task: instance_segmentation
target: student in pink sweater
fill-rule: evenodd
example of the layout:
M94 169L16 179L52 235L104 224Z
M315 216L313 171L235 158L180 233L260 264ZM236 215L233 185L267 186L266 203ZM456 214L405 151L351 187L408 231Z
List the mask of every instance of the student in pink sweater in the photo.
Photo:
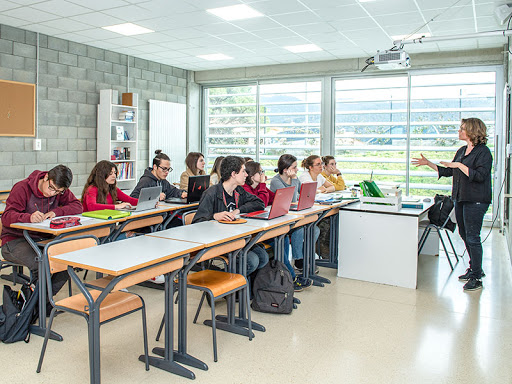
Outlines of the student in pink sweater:
M88 178L83 190L81 199L84 212L107 209L119 209L137 205L138 199L133 198L123 192L117 187L116 182L118 171L115 164L106 160L102 160L95 165Z
M266 185L265 181L266 181L265 171L262 168L259 162L250 161L245 163L245 167L247 175L246 182L243 187L247 192L257 196L264 202L265 206L271 205L274 199L275 193L270 190Z

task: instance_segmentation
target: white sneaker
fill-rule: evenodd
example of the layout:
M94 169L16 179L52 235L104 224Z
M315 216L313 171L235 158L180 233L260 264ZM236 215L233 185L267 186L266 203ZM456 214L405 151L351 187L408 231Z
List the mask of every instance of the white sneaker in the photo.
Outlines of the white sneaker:
M152 282L158 284L163 284L165 283L165 279L164 275L161 275L157 276L148 280L150 282Z

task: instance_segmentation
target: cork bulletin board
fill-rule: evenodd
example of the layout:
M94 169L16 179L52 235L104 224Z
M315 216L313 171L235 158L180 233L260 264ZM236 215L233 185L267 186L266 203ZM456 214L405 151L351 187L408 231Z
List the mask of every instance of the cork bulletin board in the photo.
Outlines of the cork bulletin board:
M35 84L0 80L0 136L35 136Z

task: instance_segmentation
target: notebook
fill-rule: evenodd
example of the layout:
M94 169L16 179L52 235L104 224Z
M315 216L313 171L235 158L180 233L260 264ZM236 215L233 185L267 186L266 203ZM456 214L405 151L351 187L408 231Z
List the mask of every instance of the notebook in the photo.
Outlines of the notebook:
M317 182L311 182L307 183L303 183L301 186L298 203L293 203L290 207L290 211L299 211L310 208L314 205L317 187Z
M130 216L131 214L130 212L126 212L115 210L110 210L107 209L103 210L91 211L82 213L82 216L87 217L97 218L98 219L109 220Z
M139 195L138 202L136 207L128 208L123 208L119 211L125 211L138 212L147 210L154 209L159 201L162 190L161 186L142 188Z
M288 213L293 196L295 191L295 187L288 187L276 190L274 200L272 205L270 211L257 211L250 213L240 215L240 217L256 219L270 220L284 215Z
M204 191L209 188L210 179L210 175L202 175L198 176L193 176L189 177L189 180L187 192L187 198L183 199L179 198L169 198L164 201L170 203L178 203L187 204L194 203L199 201Z

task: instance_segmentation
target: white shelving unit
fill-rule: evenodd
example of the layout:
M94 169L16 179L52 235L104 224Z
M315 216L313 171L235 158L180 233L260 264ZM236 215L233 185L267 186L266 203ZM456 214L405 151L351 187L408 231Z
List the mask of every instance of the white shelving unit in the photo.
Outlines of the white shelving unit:
M113 100L113 94L118 94L112 90L107 89L105 90L100 90L100 103L98 107L97 140L97 161L108 160L116 164L119 172L118 181L118 186L123 190L132 190L135 186L138 179L137 171L138 155L138 110L137 106L118 105L118 100ZM134 111L134 117L133 121L120 120L120 113L129 111ZM117 140L117 127L121 127L127 138L126 140ZM118 154L118 159L113 158L116 150Z

